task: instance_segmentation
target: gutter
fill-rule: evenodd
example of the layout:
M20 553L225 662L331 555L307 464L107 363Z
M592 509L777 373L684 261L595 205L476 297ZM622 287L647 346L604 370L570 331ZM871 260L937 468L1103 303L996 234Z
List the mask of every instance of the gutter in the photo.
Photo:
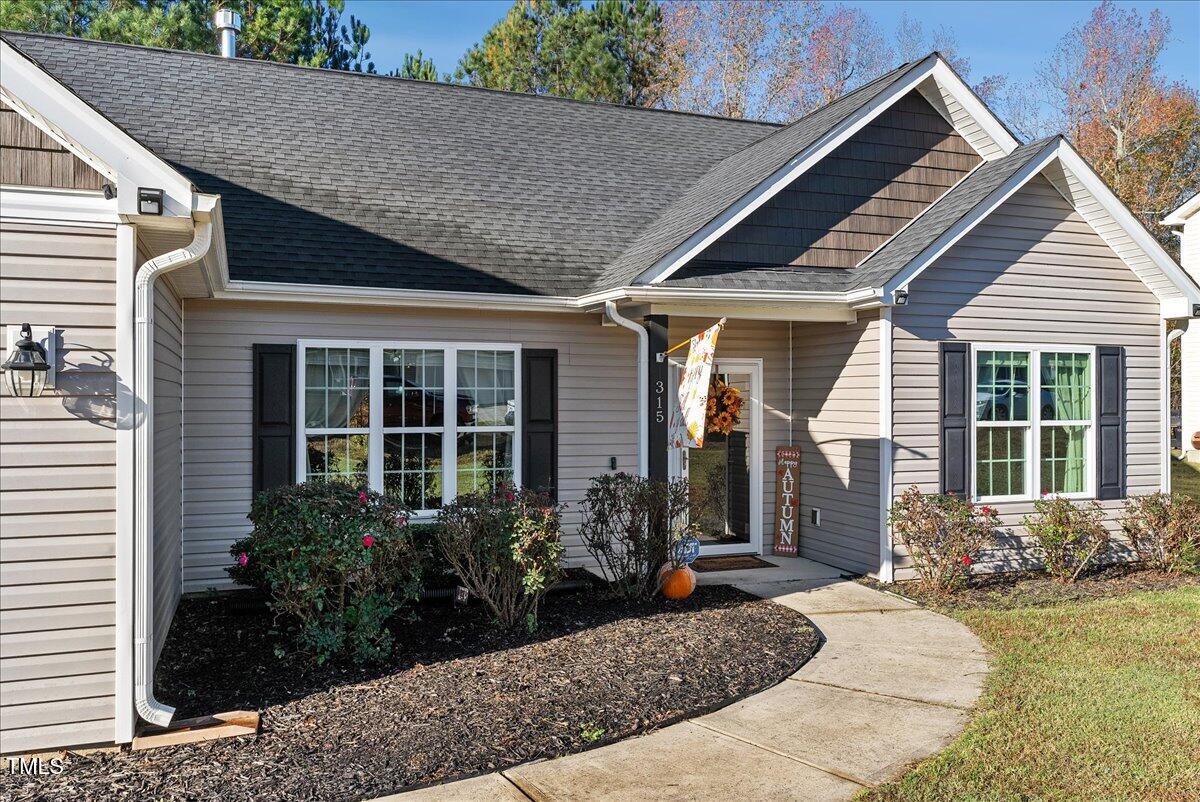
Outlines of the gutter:
M637 336L638 364L638 475L644 478L649 476L648 464L649 450L648 414L649 402L649 351L648 332L644 327L620 315L614 301L605 301L605 317L613 323L631 331Z
M199 261L208 253L212 241L213 229L211 221L197 221L192 240L188 245L149 260L138 269L135 281L135 346L134 399L142 408L135 411L134 560L134 703L140 717L150 723L164 727L170 725L175 709L157 701L153 694L154 652L153 641L153 568L151 559L153 494L154 376L153 348L154 286L160 276Z

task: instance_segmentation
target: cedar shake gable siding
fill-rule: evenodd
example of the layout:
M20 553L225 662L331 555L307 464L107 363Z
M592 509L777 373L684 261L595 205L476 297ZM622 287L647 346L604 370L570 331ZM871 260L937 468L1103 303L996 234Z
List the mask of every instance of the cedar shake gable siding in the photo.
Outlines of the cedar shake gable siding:
M0 149L5 152L0 161L0 184L90 190L99 190L104 180L100 174L6 104L0 102Z
M697 269L748 265L780 267L852 268L980 163L979 155L915 89L702 252L696 259Z

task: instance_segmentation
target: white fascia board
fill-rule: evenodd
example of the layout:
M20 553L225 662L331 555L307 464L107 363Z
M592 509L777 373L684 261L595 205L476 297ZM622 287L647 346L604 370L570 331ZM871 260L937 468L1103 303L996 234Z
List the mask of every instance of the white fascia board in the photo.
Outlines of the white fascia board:
M933 71L933 78L944 87L1006 155L1010 153L1020 145L999 119L945 62L938 58Z
M139 187L162 189L164 193L164 216L190 216L192 211L192 185L185 177L81 99L65 86L6 42L0 40L0 70L3 100L52 136L80 158L117 183L119 214L133 218L138 216L136 193Z
M1200 193L1196 193L1179 207L1167 215L1161 222L1164 226L1176 226L1183 225L1194 215L1200 210Z
M891 299L896 290L904 287L918 276L941 255L968 233L1006 200L1048 165L1057 157L1058 149L1054 143L1048 143L1041 155L1027 164L1024 168L995 190L981 203L965 215L951 228L923 251L902 270L887 282L880 291L884 299Z
M1191 304L1200 303L1200 288L1162 247L1069 143L1064 140L1059 147L1059 156L1063 164L1127 234L1134 242Z
M633 280L635 285L657 284L669 277L730 229L793 182L889 107L898 99L913 89L934 72L937 59L931 56L924 65L915 69L902 81L830 130L811 146L795 156L752 190Z
M117 212L117 200L106 200L100 191L2 185L0 189L0 217L10 220L21 220L40 223L98 224L109 226L122 222Z

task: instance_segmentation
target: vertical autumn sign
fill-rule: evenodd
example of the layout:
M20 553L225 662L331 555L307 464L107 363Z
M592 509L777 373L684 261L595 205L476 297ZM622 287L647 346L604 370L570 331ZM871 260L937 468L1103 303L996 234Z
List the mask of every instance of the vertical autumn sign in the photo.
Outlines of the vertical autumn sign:
M794 446L781 446L776 448L776 485L775 530L773 554L784 556L798 556L800 449Z

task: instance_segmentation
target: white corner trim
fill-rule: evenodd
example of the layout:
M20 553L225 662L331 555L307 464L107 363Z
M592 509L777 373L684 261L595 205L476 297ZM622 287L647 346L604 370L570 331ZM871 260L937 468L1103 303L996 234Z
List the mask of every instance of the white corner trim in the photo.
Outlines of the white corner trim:
M905 78L827 132L814 143L791 159L770 176L678 246L673 249L633 281L635 285L660 283L678 270L726 232L777 194L902 97L935 72L936 57L928 57L920 67L913 68Z
M1195 283L1153 237L1069 143L1063 140L1057 151L1064 167L1068 169L1101 206L1105 209L1138 246L1160 269L1190 303L1200 303L1200 288Z
M892 533L888 521L893 494L893 326L891 307L884 307L880 313L879 336L879 430L880 446L879 469L879 498L880 502L879 539L880 556L879 571L879 582L890 583L894 581L894 567Z
M1159 447L1160 463L1160 489L1165 493L1171 493L1170 416L1170 338L1165 324L1160 324L1159 407L1160 439ZM1181 432L1181 439L1187 435Z
M136 401L133 394L134 378L134 279L138 268L135 226L121 223L116 229L116 352L114 361L116 405L116 477L115 608L114 615L115 645L115 743L132 742L135 731L133 665L134 639L133 629L134 583L134 514Z
M0 94L5 102L104 175L117 181L119 212L132 217L138 214L136 193L138 186L164 189L164 214L170 216L190 216L192 209L192 184L176 170L85 102L52 76L5 41L0 41L0 73L3 77Z
M1049 142L1042 153L990 194L959 220L951 228L924 250L903 269L889 280L882 289L883 298L889 299L896 290L905 286L918 276L941 255L969 232L1057 157L1057 146Z
M40 223L100 224L111 226L120 222L116 200L106 200L101 192L97 191L5 185L0 185L0 216L8 220L16 220Z

